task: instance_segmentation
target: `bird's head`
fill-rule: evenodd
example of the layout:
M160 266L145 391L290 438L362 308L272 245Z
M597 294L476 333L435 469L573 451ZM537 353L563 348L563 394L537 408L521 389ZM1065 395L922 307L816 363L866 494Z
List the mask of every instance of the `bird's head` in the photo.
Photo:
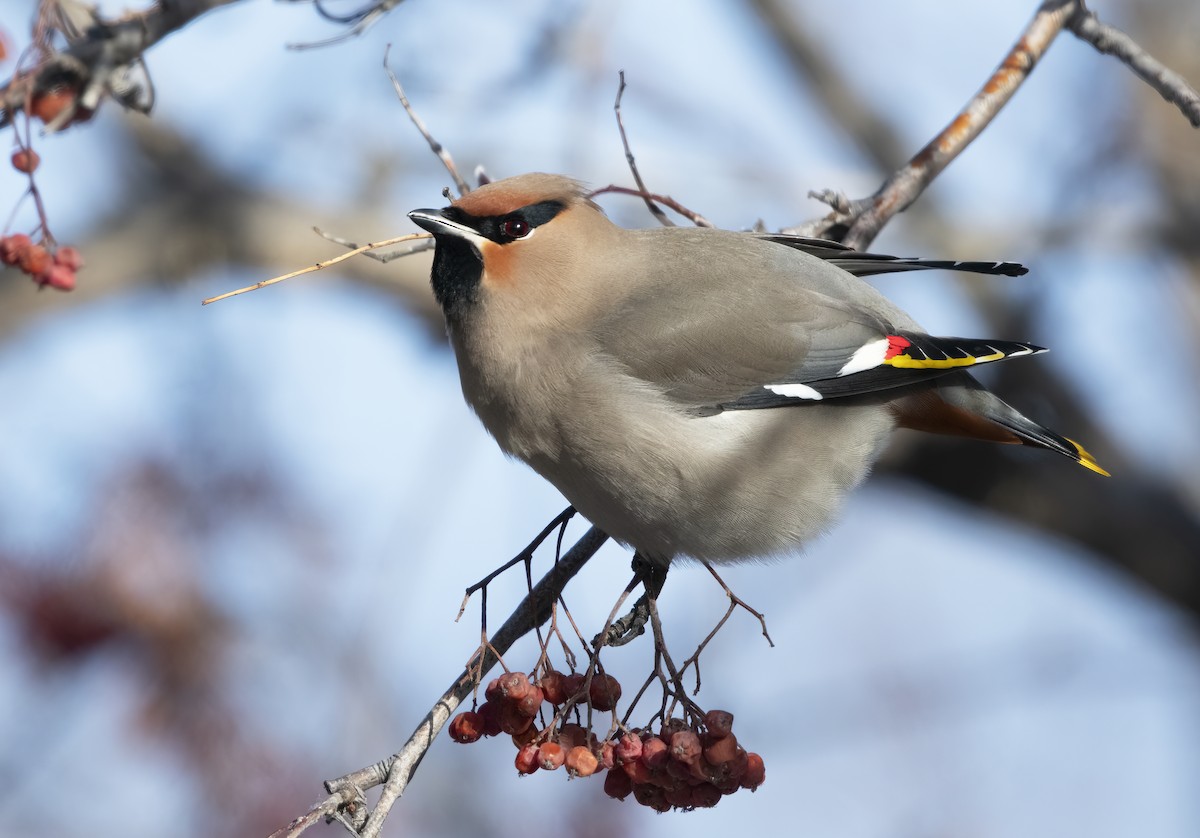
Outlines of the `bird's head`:
M432 274L433 289L447 316L457 320L485 293L525 295L548 292L578 260L579 254L596 236L613 227L579 182L560 175L532 173L497 181L478 188L441 209L414 209L408 216L435 237L435 255Z

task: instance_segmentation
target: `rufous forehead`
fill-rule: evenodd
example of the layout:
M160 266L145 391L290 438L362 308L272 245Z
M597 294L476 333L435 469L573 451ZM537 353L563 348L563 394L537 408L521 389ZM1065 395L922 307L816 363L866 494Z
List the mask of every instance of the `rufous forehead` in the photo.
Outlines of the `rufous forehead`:
M481 190L466 195L453 202L454 206L477 218L500 216L527 206L558 197L526 190L485 191Z

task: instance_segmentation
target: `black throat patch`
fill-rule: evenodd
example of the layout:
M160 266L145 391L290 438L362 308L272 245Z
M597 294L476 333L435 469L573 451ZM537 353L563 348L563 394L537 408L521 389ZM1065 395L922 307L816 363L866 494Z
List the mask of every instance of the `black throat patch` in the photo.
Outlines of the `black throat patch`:
M431 280L435 297L448 317L458 318L477 298L483 270L482 257L471 243L457 236L441 235L436 238L435 251L431 275Z

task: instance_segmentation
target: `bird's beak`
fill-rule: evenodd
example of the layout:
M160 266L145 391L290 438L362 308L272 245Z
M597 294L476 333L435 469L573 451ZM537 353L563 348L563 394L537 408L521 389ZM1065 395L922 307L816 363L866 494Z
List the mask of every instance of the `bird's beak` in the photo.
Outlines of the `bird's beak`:
M408 217L417 225L437 237L445 235L455 236L466 240L477 246L486 240L479 232L464 224L447 218L442 210L432 209L417 209L408 213Z

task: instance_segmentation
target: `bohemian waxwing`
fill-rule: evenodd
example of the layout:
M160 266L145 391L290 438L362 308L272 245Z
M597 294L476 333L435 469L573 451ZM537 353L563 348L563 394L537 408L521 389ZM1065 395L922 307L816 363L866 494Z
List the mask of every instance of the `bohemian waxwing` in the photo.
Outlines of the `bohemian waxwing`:
M984 388L961 368L1044 351L1032 344L932 336L858 276L930 267L1020 276L1026 270L1017 264L910 260L851 251L836 243L797 237L678 227L630 230L612 224L579 182L557 175L529 174L487 184L441 209L417 209L408 216L436 238L431 284L447 320L465 398L505 452L522 460L557 487L590 522L651 561L665 564L677 556L720 562L772 555L803 544L827 526L845 494L864 478L896 426L1051 449L1105 475L1082 446L1031 421Z

